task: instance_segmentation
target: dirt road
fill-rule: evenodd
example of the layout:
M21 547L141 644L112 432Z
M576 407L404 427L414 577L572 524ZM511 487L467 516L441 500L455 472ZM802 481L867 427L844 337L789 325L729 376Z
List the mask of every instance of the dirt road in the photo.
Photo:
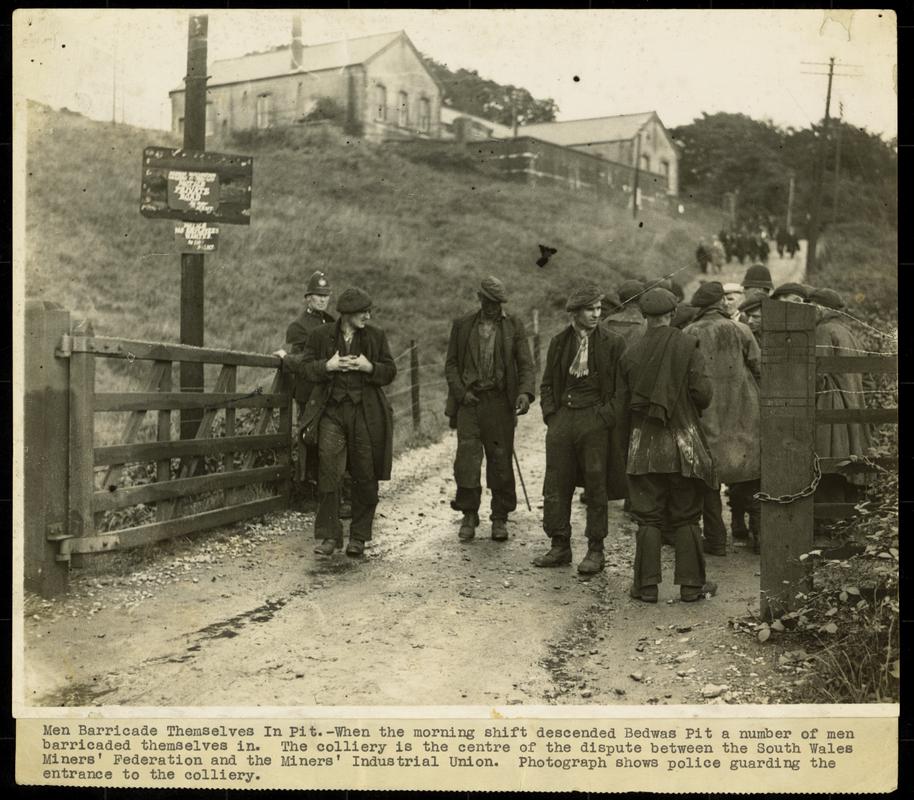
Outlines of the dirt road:
M532 567L531 559L548 545L541 528L541 490L544 467L544 429L536 407L518 425L517 446L533 508L522 507L510 518L508 542L493 542L484 523L475 542L463 544L456 539L459 515L449 507L454 434L428 447L407 452L394 465L394 481L383 485L374 540L361 560L313 555L312 514L289 513L164 545L131 571L93 565L77 573L68 596L51 602L27 596L25 699L33 705L217 706L222 705L487 705L560 703L689 704L704 702L775 702L783 688L777 649L733 628L732 621L746 620L758 606L758 557L739 545L727 557L708 557L708 576L720 584L719 596L696 604L681 604L672 577L672 549L665 547L661 603L649 607L628 599L635 526L617 503L611 504L606 571L587 581L572 567L545 570ZM583 505L574 502L575 564L584 555ZM775 284L800 277L795 262L771 261ZM740 279L744 268L733 265L722 279Z

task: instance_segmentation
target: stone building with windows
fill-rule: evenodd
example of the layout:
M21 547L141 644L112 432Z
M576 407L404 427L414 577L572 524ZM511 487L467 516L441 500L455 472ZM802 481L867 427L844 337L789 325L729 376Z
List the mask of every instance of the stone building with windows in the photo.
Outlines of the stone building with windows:
M439 138L441 125L441 89L404 31L381 34L316 45L303 45L298 19L294 18L291 44L235 58L215 61L209 65L206 124L208 136L285 126L307 121L322 99L329 97L342 112L345 122L371 140L398 138ZM172 131L183 134L185 92L183 86L171 90Z
M678 149L655 111L644 113L525 125L519 128L518 135L536 139L598 156L609 161L633 167L639 162L640 170L648 181L662 183L670 196L678 196Z

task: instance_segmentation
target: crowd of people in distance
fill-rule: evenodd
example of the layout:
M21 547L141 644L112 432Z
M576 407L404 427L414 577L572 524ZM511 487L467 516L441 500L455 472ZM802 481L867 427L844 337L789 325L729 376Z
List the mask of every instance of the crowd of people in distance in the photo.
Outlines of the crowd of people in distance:
M710 243L704 238L700 239L695 254L696 265L703 274L720 274L724 266L735 260L742 265L745 261L767 263L770 256L772 241L776 248L779 258L783 258L786 252L789 258L794 258L800 247L798 236L793 226L780 225L772 221L752 226L743 224L730 229L723 229L717 235L712 237Z
M715 595L718 586L706 576L706 556L725 557L729 551L720 490L725 485L730 509L730 538L760 552L760 442L761 326L765 299L815 305L817 314L816 343L819 355L851 355L860 348L846 322L843 298L835 290L788 282L774 288L768 268L761 262L750 264L741 284L703 281L686 304L682 287L673 280L627 280L609 292L589 281L576 286L564 302L569 321L549 342L539 386L540 409L546 428L542 526L550 546L532 562L543 569L572 564L572 501L579 486L584 488L586 552L576 568L582 576L603 571L610 501L619 499L638 525L630 597L645 603L658 602L663 544L675 547L674 583L680 586L680 601L691 602ZM336 300L337 319L327 311L331 285L320 271L308 281L305 310L287 331L287 345L277 353L294 382L302 444L300 477L315 482L318 505L314 526L317 554L330 556L344 545L340 511L345 475L350 477L351 522L346 555L360 557L372 535L379 481L391 478L393 417L384 389L398 374L383 331L370 324L372 299L362 288L347 288ZM482 460L490 494L490 537L498 543L509 539L508 521L517 504L513 458L516 418L528 413L536 396L535 369L523 320L510 312L509 291L500 279L488 275L477 287L478 306L452 321L445 366L448 395L445 412L456 435L453 509L462 514L457 539L470 544L481 526ZM867 425L850 423L819 426L815 451L821 458L865 454L870 444ZM820 408L863 407L863 382L859 375L819 375L816 400ZM825 502L856 500L859 476L823 475L816 497Z

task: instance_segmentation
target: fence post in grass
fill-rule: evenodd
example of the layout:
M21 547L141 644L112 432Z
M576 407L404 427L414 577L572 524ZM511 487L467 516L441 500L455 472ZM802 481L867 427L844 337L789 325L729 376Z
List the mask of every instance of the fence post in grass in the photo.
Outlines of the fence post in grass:
M66 590L69 576L67 562L57 558L62 538L67 534L68 513L69 361L67 357L55 357L55 349L70 330L70 313L56 304L37 300L27 300L25 310L24 371L23 514L25 587L48 598Z
M412 412L413 426L415 433L419 430L421 421L419 371L419 361L418 348L416 340L411 340L410 355L410 372Z
M762 308L762 375L760 406L761 490L771 496L792 495L809 486L813 478L815 438L815 327L816 319L815 308L809 305L765 299ZM799 557L813 548L813 496L806 496L784 503L761 501L761 604L762 618L771 619L798 606L797 594L809 590L808 567Z
M538 309L533 309L533 356L536 378L539 379L541 366L541 343L539 323L539 316Z

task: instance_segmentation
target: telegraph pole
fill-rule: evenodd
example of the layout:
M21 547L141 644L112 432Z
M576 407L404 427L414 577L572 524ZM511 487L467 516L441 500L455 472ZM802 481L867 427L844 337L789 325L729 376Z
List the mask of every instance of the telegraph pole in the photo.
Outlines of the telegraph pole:
M821 224L821 211L823 187L830 118L830 103L833 81L833 77L859 77L859 75L844 73L835 73L835 57L830 57L828 64L809 62L802 63L828 67L827 75L828 79L827 86L825 111L814 171L813 198L807 237L806 272L808 276L816 270L816 246ZM842 64L843 67L858 67L859 65ZM827 73L815 72L804 74L823 75Z
M637 137L637 145L635 161L633 184L633 219L637 219L638 213L638 199L640 172L641 144L641 135L639 130Z
M841 137L843 125L843 103L839 103L839 118L836 136L835 167L833 202L831 221L833 225L837 219L839 191L840 183L841 147Z
M193 15L189 17L188 34L187 73L185 79L185 96L183 150L205 152L208 17L204 15ZM204 255L200 253L181 253L180 340L182 344L200 346L204 345ZM204 364L183 362L180 365L180 388L182 392L191 391L202 392L204 387ZM202 416L202 409L180 411L180 431L182 439L195 438Z

